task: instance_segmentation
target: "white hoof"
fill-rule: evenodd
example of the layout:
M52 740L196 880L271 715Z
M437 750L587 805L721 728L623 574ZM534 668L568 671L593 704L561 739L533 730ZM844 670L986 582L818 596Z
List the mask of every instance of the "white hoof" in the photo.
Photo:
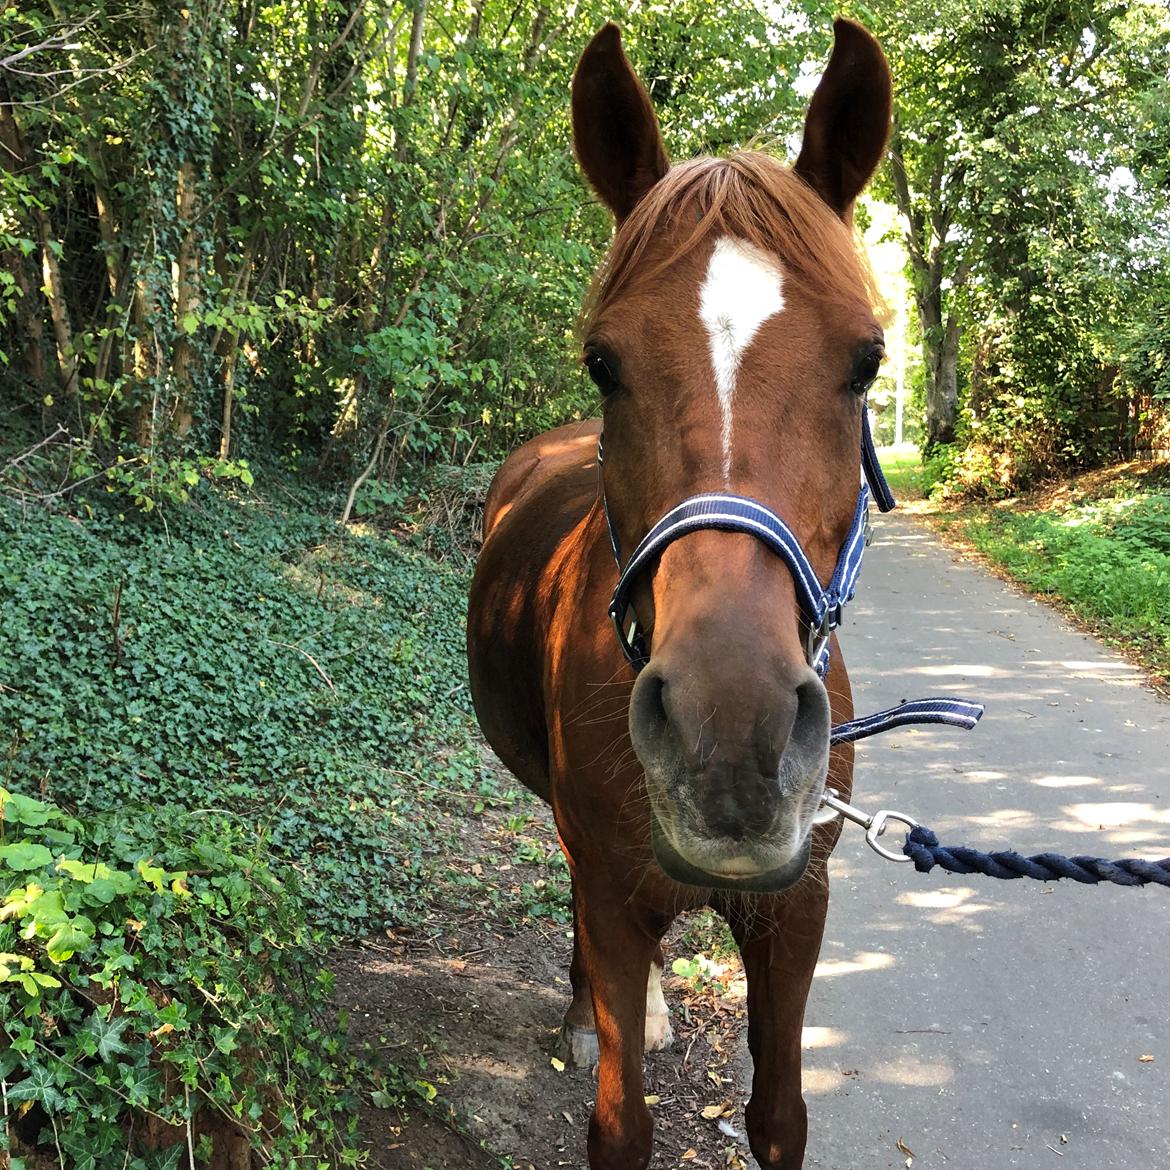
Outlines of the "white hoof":
M645 1052L657 1051L669 1048L675 1039L667 1013L655 1016L647 1016L645 1027Z
M599 1057L599 1049L596 1030L576 1027L565 1021L562 1026L554 1046L554 1055L568 1066L590 1069L597 1064Z
M652 961L648 977L644 1045L645 1051L656 1051L668 1048L673 1043L674 1037L669 1018L669 1011L662 991L661 980L661 969Z

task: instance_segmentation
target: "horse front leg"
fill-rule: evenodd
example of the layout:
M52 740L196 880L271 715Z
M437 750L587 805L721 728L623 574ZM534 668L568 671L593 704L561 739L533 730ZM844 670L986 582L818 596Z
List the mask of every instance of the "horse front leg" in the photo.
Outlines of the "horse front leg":
M805 1007L822 940L828 898L827 881L823 874L805 880L810 888L742 909L734 904L720 905L740 948L748 984L748 1042L754 1065L752 1093L744 1115L751 1150L762 1170L799 1170L803 1165L807 1134L807 1113L801 1090L801 1048Z
M579 872L574 875L577 931L576 947L589 980L599 1052L597 1101L588 1130L588 1158L590 1170L645 1170L651 1156L653 1122L644 1099L642 1066L646 1020L647 990L651 964L657 952L661 933L630 906L627 894L596 875L583 879Z
M555 1045L555 1053L565 1064L588 1069L596 1066L598 1058L598 1046L590 983L583 953L581 939L582 934L575 879L572 886L574 941L570 972L572 998Z

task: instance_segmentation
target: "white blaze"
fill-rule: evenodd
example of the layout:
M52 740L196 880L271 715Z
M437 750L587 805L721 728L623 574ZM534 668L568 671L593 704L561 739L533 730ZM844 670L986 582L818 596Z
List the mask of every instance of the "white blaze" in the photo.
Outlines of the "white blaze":
M744 354L763 322L784 309L782 270L776 258L743 239L725 237L717 240L700 293L700 316L707 333L721 412L724 481L730 481L733 416L732 410L738 371Z

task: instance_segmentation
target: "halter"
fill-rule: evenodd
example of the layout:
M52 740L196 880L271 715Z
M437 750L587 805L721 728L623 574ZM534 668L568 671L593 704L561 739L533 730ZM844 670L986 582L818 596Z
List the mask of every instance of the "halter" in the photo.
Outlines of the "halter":
M873 533L868 517L871 498L882 513L892 510L896 503L876 456L867 410L862 409L861 480L853 519L841 548L828 586L823 585L794 532L771 508L756 499L731 493L702 493L689 497L666 513L652 526L623 567L619 542L608 507L602 478L601 501L619 577L608 611L622 651L635 673L647 666L650 652L628 597L635 581L669 544L700 529L740 532L755 537L784 562L792 574L800 611L810 627L805 650L809 663L823 681L828 668L830 638L842 621L844 606L853 599L864 553ZM831 742L850 742L911 722L943 723L970 729L984 713L982 704L945 697L912 701L832 728ZM598 443L598 468L604 465L604 435Z

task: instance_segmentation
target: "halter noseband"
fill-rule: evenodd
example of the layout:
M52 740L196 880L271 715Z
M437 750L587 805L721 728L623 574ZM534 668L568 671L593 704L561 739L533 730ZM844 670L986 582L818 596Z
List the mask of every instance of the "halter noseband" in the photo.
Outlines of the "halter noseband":
M853 599L864 552L873 532L867 516L871 497L881 512L892 511L896 503L876 456L867 410L862 409L861 480L854 515L827 588L822 583L794 532L770 507L754 499L731 493L702 493L689 497L666 513L649 530L623 567L618 538L610 515L602 478L601 501L619 577L608 611L623 653L636 673L649 662L649 649L632 608L629 595L635 581L667 546L687 534L703 529L739 532L755 537L784 562L792 575L801 612L810 627L806 649L809 663L823 681L829 665L829 642L834 631L841 625L844 605ZM919 700L832 727L832 743L852 741L910 722L944 723L969 729L977 723L984 711L983 705L949 697ZM598 445L598 468L604 464L604 435Z

